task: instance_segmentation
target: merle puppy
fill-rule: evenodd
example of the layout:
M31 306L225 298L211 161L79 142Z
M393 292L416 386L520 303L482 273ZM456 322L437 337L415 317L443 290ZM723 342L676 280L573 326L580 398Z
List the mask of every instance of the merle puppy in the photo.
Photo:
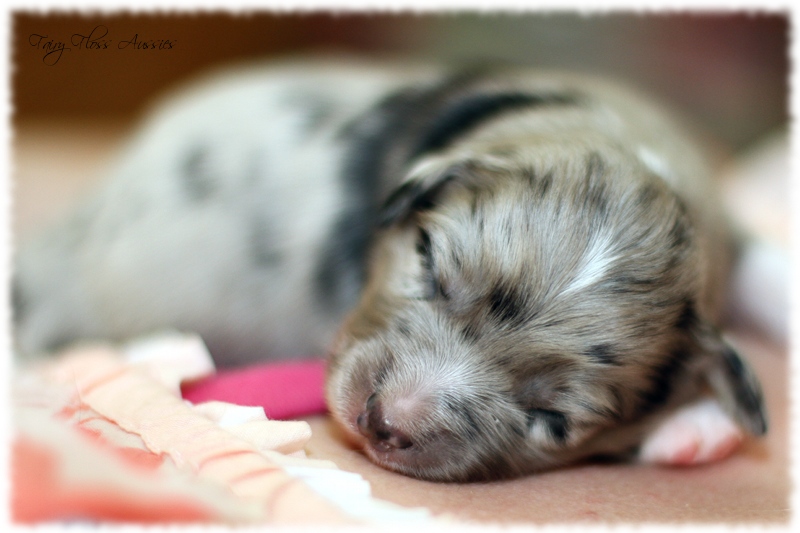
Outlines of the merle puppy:
M760 386L746 363L718 332L735 245L709 189L709 169L694 142L659 110L635 94L591 78L511 68L450 73L427 67L384 67L324 61L240 68L202 80L164 101L133 140L110 178L64 222L21 250L15 262L14 296L17 352L22 355L46 351L81 338L123 339L167 327L198 332L222 366L330 351L327 398L333 415L375 463L425 479L462 481L519 475L601 454L670 463L708 461L726 455L746 431L759 436L767 430Z

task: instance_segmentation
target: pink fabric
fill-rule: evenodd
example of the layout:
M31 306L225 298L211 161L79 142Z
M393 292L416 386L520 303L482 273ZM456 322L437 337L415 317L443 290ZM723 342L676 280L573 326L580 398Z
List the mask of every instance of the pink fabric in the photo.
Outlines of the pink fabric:
M213 362L199 338L193 336L165 335L132 342L121 349L104 345L84 345L18 370L20 374L14 381L14 418L16 427L13 454L12 518L18 522L35 523L54 520L167 522L286 523L352 523L360 521L332 499L323 495L289 469L298 467L309 480L329 479L335 464L306 457L304 449L311 435L307 422L268 421L260 407L247 407L223 402L189 403L179 397L179 383L189 379L198 380L214 371Z
M326 409L324 397L324 382L325 366L323 360L308 360L276 363L266 363L228 371L219 371L213 375L194 382L184 383L181 388L183 398L194 403L199 403L214 400L249 406L262 406L268 419L283 420L324 413Z

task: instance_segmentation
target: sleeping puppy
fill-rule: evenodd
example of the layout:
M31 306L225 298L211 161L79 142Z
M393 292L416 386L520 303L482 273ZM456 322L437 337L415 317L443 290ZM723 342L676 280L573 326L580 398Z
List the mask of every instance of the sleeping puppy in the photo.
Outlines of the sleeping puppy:
M321 61L240 68L202 80L164 101L133 140L109 180L70 217L17 254L13 291L18 354L34 354L83 338L122 339L167 327L199 332L219 365L238 365L267 358L330 352L327 394L331 414L373 461L387 468L424 479L459 481L515 476L595 456L636 457L649 462L686 463L707 461L726 455L745 432L762 436L767 426L759 383L746 363L718 332L736 246L709 188L709 169L693 141L657 109L633 93L591 78L513 68L477 69L454 74L427 67L379 67L357 63Z

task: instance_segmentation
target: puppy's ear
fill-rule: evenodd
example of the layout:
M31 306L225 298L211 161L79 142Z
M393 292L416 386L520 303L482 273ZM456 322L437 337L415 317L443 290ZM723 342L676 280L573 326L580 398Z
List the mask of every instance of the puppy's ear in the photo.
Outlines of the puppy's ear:
M413 170L400 186L392 192L382 206L380 213L380 225L386 227L407 221L413 213L431 209L435 207L445 189L452 183L457 181L465 183L473 165L467 161L450 165L443 169L422 168Z
M766 433L768 424L761 387L758 379L746 360L711 326L700 325L696 328L695 337L704 356L703 372L707 381L723 408L731 416L745 429L754 435L759 436Z

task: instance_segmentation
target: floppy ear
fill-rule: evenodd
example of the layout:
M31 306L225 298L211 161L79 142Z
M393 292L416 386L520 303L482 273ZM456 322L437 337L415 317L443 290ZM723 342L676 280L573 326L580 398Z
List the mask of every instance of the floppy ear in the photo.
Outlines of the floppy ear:
M730 343L725 340L711 326L698 326L696 333L696 338L705 356L704 372L706 380L725 411L745 429L754 435L759 436L766 433L768 424L761 387L758 379L746 360L740 356Z
M449 179L445 179L429 186L423 180L413 179L405 182L390 195L382 207L380 213L380 225L385 227L406 221L413 212L430 209L435 206L437 198Z
M458 181L465 184L468 177L472 174L471 170L474 165L468 160L437 169L421 168L413 170L400 186L392 192L382 206L380 213L380 225L386 227L398 223L405 222L413 213L431 209L435 207L443 191L452 183Z

